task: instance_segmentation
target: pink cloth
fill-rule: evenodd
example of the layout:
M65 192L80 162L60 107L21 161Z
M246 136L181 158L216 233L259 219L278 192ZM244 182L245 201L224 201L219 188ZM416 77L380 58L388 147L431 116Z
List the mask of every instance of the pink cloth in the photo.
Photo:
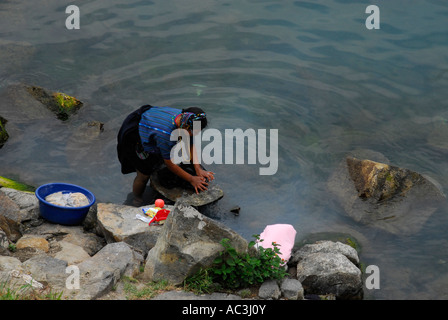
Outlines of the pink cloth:
M260 235L260 240L263 240L263 242L258 242L258 245L266 249L275 247L271 244L274 242L279 245L278 247L281 253L279 256L283 259L285 264L291 256L291 252L294 245L296 233L297 233L293 226L288 224L276 224L266 226L264 230Z

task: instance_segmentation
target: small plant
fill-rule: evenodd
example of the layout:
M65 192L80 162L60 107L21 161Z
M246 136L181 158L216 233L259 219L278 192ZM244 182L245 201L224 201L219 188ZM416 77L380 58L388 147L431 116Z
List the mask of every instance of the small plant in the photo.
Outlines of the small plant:
M201 268L198 272L191 276L186 278L184 281L184 290L193 292L196 294L202 294L206 293L207 294L213 292L217 286L213 283L213 279L211 275L209 270Z
M8 250L12 252L15 252L17 249L15 244L11 243L8 245Z
M273 248L265 248L261 246L253 253L248 252L244 253L237 252L230 244L230 240L225 238L220 242L224 248L219 257L215 259L214 264L210 270L214 276L215 280L227 288L231 289L235 289L261 283L268 279L281 279L287 275L286 271L283 266L284 262L279 256L280 252L279 245L273 242ZM257 234L253 236L257 239L249 243L249 249L255 246L256 242L262 242Z
M49 287L42 289L37 289L33 288L31 284L24 284L20 286L16 284L11 282L10 280L0 282L0 300L61 300L62 294L64 292L55 292Z
M122 278L124 286L124 290L126 294L126 300L146 300L151 299L166 290L171 290L175 287L168 282L169 281L164 280L156 282L141 283L136 279L129 277Z

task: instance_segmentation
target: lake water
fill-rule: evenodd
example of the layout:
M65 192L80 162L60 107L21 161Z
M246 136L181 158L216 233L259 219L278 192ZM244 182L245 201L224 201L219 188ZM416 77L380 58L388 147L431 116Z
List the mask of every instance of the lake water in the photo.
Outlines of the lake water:
M410 236L396 236L354 222L337 204L327 189L327 180L347 152L357 149L367 149L382 153L392 164L419 172L435 179L445 192L448 187L448 4L445 0L387 1L339 0L291 1L243 0L140 1L118 0L75 1L80 10L80 30L68 30L64 24L68 16L64 9L74 1L49 0L32 2L23 0L4 1L0 3L0 91L18 82L38 85L79 97L86 106L69 122L39 121L6 125L12 137L0 151L0 175L19 179L35 186L54 181L64 181L81 185L94 192L99 202L125 203L129 197L133 175L122 175L116 155L116 135L124 117L143 104L180 107L199 105L206 110L211 127L223 131L227 129L278 129L278 172L271 176L259 176L259 164L222 165L214 164L207 167L216 173L216 182L224 189L225 197L206 210L206 214L221 221L247 238L261 233L267 224L288 223L297 229L297 242L319 233L348 233L362 245L360 257L364 265L377 265L380 270L380 289L365 290L365 299L448 299L448 218L446 205L433 213L419 232ZM104 132L89 144L84 144L72 135L85 119L102 121L105 125ZM368 30L365 25L366 7L372 3L380 8L380 29ZM234 216L229 210L236 205L241 207L240 216Z

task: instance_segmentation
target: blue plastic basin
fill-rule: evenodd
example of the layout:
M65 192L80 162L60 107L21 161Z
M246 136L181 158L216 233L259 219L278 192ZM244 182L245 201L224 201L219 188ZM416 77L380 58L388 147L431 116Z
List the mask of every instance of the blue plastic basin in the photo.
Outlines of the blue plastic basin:
M40 186L36 189L35 194L39 201L39 207L41 216L45 219L51 222L66 225L78 225L82 223L86 216L90 208L96 201L94 194L88 190L77 185L64 183L51 183ZM53 204L46 201L45 197L56 192L70 193L79 192L83 193L89 199L89 204L81 207L66 207Z

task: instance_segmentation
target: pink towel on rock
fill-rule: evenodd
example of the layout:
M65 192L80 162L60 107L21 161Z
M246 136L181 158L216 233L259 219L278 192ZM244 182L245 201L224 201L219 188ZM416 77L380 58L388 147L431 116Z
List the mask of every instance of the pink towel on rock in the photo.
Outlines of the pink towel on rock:
M260 240L264 241L257 244L265 249L270 248L275 248L272 244L274 242L279 245L279 249L281 253L279 256L283 259L285 264L289 260L293 246L295 241L296 231L292 225L286 224L267 225L264 230L260 235Z

